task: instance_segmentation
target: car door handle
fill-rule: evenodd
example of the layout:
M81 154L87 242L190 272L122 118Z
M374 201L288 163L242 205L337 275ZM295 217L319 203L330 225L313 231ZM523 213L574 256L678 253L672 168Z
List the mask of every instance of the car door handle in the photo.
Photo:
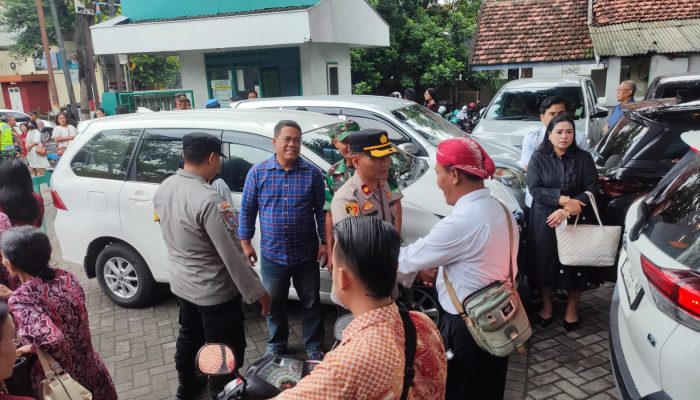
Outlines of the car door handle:
M134 201L141 202L146 202L150 200L150 197L145 196L141 196L132 194L128 195L127 194L127 198Z

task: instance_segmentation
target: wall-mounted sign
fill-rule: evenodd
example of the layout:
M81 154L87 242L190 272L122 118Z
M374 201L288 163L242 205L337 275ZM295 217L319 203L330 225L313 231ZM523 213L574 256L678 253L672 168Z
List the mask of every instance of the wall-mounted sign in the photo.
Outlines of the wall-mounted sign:
M95 15L95 9L86 7L85 2L84 0L76 0L74 1L75 5L75 12L79 14L94 15Z

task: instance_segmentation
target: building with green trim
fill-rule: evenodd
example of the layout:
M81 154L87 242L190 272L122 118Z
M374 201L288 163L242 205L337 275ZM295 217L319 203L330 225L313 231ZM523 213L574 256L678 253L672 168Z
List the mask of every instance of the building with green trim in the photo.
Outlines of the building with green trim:
M365 0L209 0L203 1L181 0L121 0L123 15L91 27L95 55L132 54L179 55L181 66L182 89L193 90L195 104L203 106L208 98L216 98L225 103L232 97L245 95L249 90L255 90L263 97L334 94L351 94L350 48L380 47L389 45L389 26Z

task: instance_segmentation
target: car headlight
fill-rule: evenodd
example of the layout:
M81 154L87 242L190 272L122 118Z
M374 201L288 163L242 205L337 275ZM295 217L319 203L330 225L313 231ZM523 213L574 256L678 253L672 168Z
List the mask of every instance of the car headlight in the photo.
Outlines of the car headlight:
M510 187L516 188L520 189L525 187L525 176L522 172L512 168L502 167L497 167L494 174L494 178L500 182Z

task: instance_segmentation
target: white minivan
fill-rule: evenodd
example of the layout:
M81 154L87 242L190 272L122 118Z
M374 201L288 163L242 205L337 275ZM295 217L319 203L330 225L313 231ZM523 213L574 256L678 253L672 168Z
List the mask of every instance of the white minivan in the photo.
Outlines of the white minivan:
M274 126L279 120L292 119L301 125L303 145L301 156L324 171L340 157L329 140L328 132L339 119L318 113L278 110L228 110L177 111L124 115L85 121L79 126L80 133L61 159L52 177L52 194L57 213L55 227L65 260L83 265L88 278L96 277L107 296L121 306L136 307L146 304L153 293L156 282L167 283L169 278L166 247L162 239L160 223L154 221L153 194L164 179L175 173L181 160L182 136L191 132L207 132L222 139L223 153L229 157L222 162L222 176L231 190L234 208L238 209L247 172L254 165L270 157L273 153L271 140ZM436 184L434 166L429 162L400 151L393 159L399 185L404 194L403 205L403 238L408 244L427 234L435 223L450 212ZM518 203L504 186L495 179L486 182L494 196L504 202L513 213L520 215ZM321 298L328 303L331 284L327 271L323 270L321 276ZM253 246L259 247L259 232L253 239Z

